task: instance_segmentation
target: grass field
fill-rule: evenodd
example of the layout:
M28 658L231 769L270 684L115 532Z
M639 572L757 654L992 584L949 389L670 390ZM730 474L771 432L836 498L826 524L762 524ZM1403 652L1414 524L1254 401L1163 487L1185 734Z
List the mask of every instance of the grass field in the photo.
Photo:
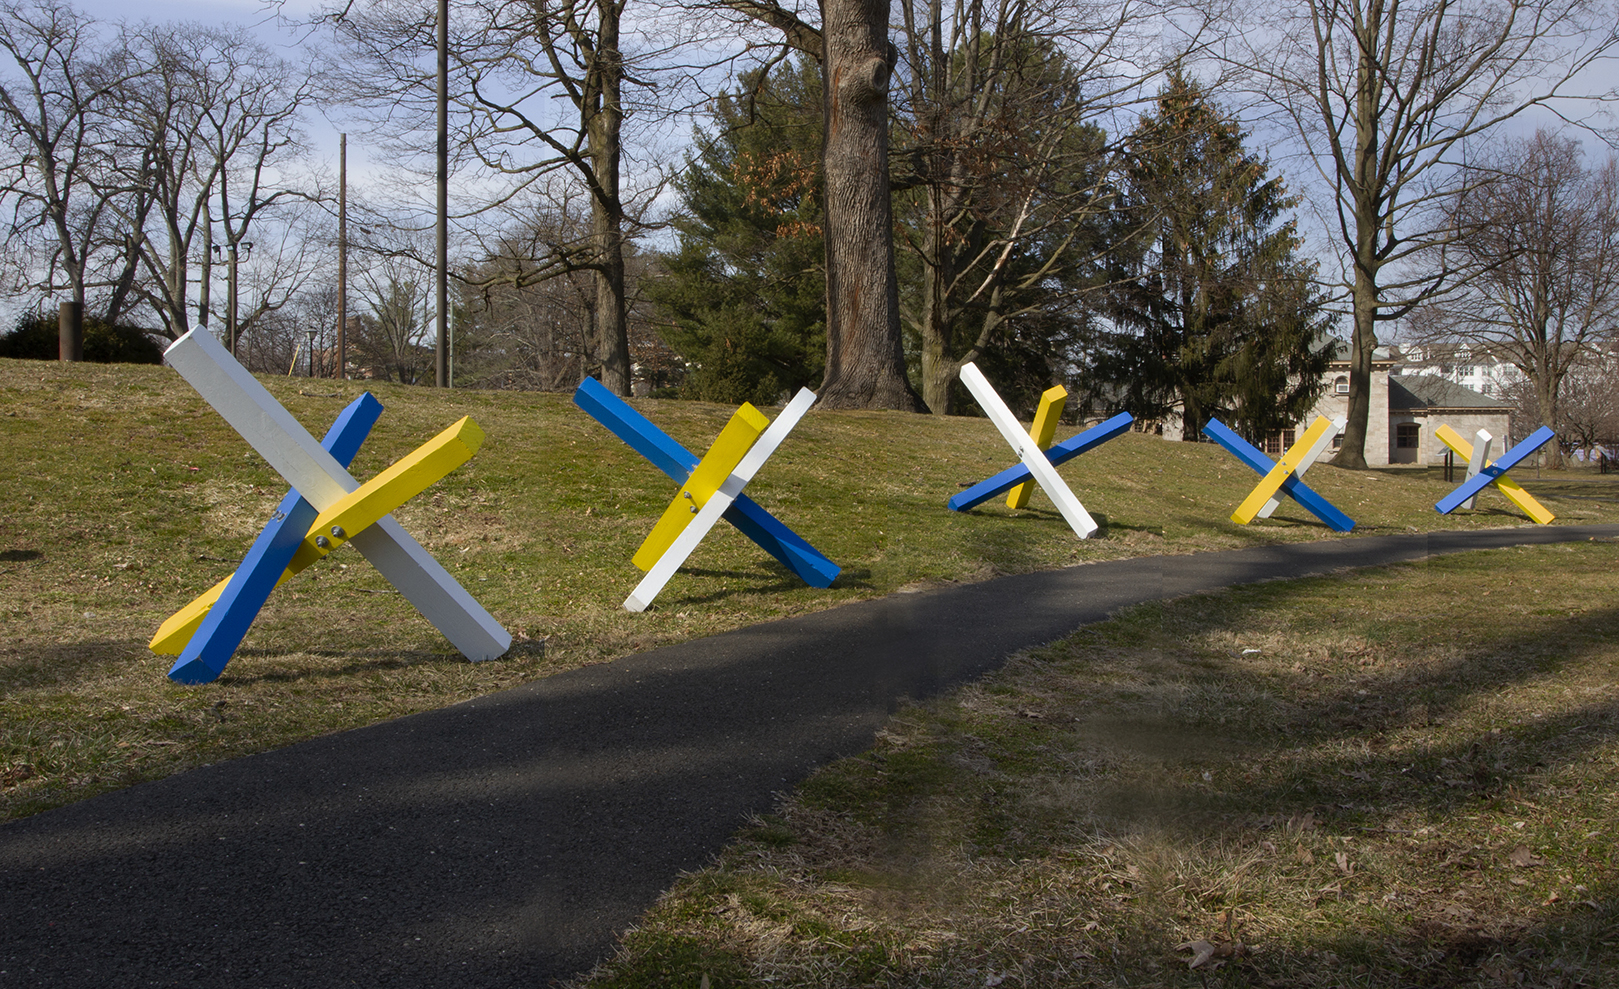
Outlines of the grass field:
M749 488L749 493L845 568L832 589L806 588L733 530L717 529L645 615L618 607L640 574L627 562L675 486L560 395L452 392L373 386L388 409L352 469L363 480L467 413L490 437L475 459L396 514L519 640L509 657L468 665L349 548L277 591L224 676L212 686L181 688L163 678L170 661L144 648L161 619L229 572L285 490L283 482L169 369L0 361L0 793L0 821L185 768L432 707L629 652L925 584L970 580L1105 559L1335 537L1291 503L1269 521L1240 527L1226 518L1257 478L1218 448L1127 435L1067 465L1062 473L1103 527L1093 540L1077 541L1041 494L1022 512L995 503L962 515L943 508L951 493L1010 464L1012 456L988 422L879 413L812 413ZM679 932L691 884L728 882L738 856L816 856L817 842L867 841L885 854L920 857L859 818L868 784L826 772L707 878L695 876L664 909ZM1309 483L1359 522L1355 535L1522 524L1503 498L1486 493L1478 510L1441 518L1430 507L1449 487L1433 472L1348 472L1318 466ZM1051 690L1112 690L1087 642L1111 636L1129 656L1161 656L1176 643L1150 636L1245 636L1183 601L1123 618L1066 646L1076 659L1021 659L1008 674L1046 669ZM1091 778L1081 758L1068 784L1046 781L1051 819L1072 815L1074 868L1160 869L1159 831L1107 830L1073 796ZM1452 592L1461 599L1431 634L1449 643L1479 605L1468 593L1481 584L1508 598L1525 560L1543 561L1548 580L1579 559L1610 563L1608 547L1582 547L1566 560L1551 550L1486 555ZM1578 475L1523 481L1566 522L1619 522L1619 486ZM1295 809L1254 811L1256 840L1283 849L1293 833L1323 842L1346 818L1324 794ZM266 378L267 387L316 435L362 388L355 383ZM1272 649L1255 660L1163 660L1189 697L1232 679L1280 690L1287 671L1264 671ZM691 449L704 449L732 410L703 404L647 401L636 405ZM914 877L884 878L892 863L838 865L816 879L871 900L903 900L932 866L920 860ZM1215 938L1208 914L1194 914L1178 926L1141 921L1152 936L1118 936L1119 951L1142 949L1168 974L1178 963L1160 937ZM733 947L734 932L679 934L724 962L710 977L755 979L757 947ZM948 952L900 924L874 972L933 972L890 959ZM1258 764L1302 779L1356 764L1323 762L1311 743ZM1050 719L1001 710L989 683L950 703L978 703L1012 726L1033 727ZM1267 951L1290 942L1256 930L1239 896L1230 934ZM901 764L932 747L903 743L920 713L906 713L883 738ZM969 965L924 981L988 985L1016 970ZM1202 851L1233 869L1257 848L1224 836ZM780 958L822 943L828 973L849 962L827 941L781 939ZM1310 647L1350 670L1382 646L1355 653L1333 640ZM1313 584L1318 602L1340 602L1360 592L1330 580ZM924 830L925 845L959 857L970 844ZM1136 710L1114 697L1123 722L1166 702L1152 688ZM942 896L979 897L984 890L928 881ZM1389 584L1386 605L1398 613L1408 573ZM1316 870L1344 849L1307 844ZM902 803L921 791L909 785L872 799ZM1376 646L1385 634L1377 617L1357 635ZM1231 592L1259 596L1249 614L1286 584ZM916 923L950 913L932 902L917 907ZM1366 791L1357 778L1326 773L1328 784ZM728 888L719 902L745 924L765 923L735 910ZM1335 925L1356 919L1327 912L1307 924ZM1001 942L987 914L983 950ZM1158 671L1117 674L1171 685ZM805 829L816 820L833 829L828 840ZM1082 950L1115 949L1098 934Z
M1619 986L1619 699L1619 545L1605 542L1473 553L1335 577L1254 585L1130 609L1063 642L1024 654L978 684L896 715L868 753L832 764L810 778L772 815L755 820L712 867L684 877L627 939L619 956L577 987L748 986L1518 987Z

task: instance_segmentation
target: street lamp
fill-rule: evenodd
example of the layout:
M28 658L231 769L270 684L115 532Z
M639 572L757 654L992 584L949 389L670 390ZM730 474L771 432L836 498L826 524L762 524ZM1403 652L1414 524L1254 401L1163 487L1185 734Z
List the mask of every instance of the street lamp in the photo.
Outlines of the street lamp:
M238 306L238 282L237 267L239 256L243 261L249 257L254 246L252 242L238 242L233 240L226 245L212 245L211 249L216 258L224 258L228 264L227 281L227 304L226 325L227 349L235 357L238 334L237 310Z
M309 329L305 331L308 337L308 353L309 371L308 376L312 378L316 377L315 345L316 329Z

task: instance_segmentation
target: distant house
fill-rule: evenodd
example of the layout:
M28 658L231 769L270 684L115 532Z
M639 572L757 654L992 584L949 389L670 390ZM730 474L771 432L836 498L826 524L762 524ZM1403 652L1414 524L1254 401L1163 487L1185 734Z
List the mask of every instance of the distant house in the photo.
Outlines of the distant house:
M1486 429L1493 438L1490 454L1494 459L1504 452L1511 424L1511 408L1503 402L1444 378L1427 375L1391 375L1389 379L1389 416L1393 438L1390 463L1429 464L1443 463L1448 449L1433 433L1443 423L1470 441L1478 429Z
M1499 395L1500 366L1448 364L1444 367L1448 375L1399 373L1411 369L1406 354L1396 347L1380 347L1373 351L1365 457L1368 466L1443 464L1448 448L1433 435L1439 425L1446 424L1470 441L1480 427L1492 433L1491 458L1501 455L1509 433L1512 409L1507 403L1456 382L1462 371L1472 380L1490 383L1490 390ZM1320 400L1297 426L1261 439L1257 444L1270 456L1279 456L1316 417L1347 418L1350 361L1345 357L1331 363L1325 377L1326 388ZM1182 428L1178 415L1173 413L1165 421L1139 424L1137 430L1158 433L1168 440L1181 440ZM1340 448L1342 436L1335 440L1333 450Z
M1480 427L1489 431L1494 439L1492 454L1499 457L1509 433L1512 409L1508 404L1440 376L1425 374L1396 374L1404 362L1399 350L1380 347L1374 352L1365 457L1369 466L1443 463L1448 448L1433 435L1440 424L1447 424L1469 441ZM1321 414L1330 418L1347 416L1349 363L1347 359L1334 362L1326 374L1327 390L1307 420Z

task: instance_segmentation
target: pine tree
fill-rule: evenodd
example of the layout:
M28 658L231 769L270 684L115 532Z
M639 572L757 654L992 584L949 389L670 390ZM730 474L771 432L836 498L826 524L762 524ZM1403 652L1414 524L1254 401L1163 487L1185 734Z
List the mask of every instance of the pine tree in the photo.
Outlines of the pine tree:
M813 60L806 58L768 78L755 71L741 78L741 93L720 96L712 112L713 131L697 133L698 152L676 184L684 208L673 224L680 235L678 249L662 257L666 275L651 288L664 340L691 365L681 393L686 397L719 402L774 402L782 393L819 384L825 364L825 285L820 172L821 106L819 71Z
M1101 335L1092 374L1120 405L1144 420L1181 416L1184 439L1196 440L1209 417L1220 417L1254 438L1294 425L1320 398L1323 374L1336 348L1326 333L1332 323L1311 280L1313 265L1299 256L1300 241L1293 220L1282 217L1297 204L1280 179L1268 175L1268 161L1244 149L1244 133L1213 104L1200 86L1176 75L1159 96L1155 112L1144 117L1128 140L1124 175L1126 202L1138 232L1113 253L1114 285L1101 308L1114 330Z

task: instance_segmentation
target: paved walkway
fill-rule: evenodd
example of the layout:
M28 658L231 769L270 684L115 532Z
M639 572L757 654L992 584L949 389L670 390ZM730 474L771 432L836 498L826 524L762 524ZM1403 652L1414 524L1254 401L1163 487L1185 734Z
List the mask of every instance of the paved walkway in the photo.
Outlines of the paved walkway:
M862 602L568 672L472 701L139 785L0 826L0 987L434 987L536 987L589 968L682 871L705 865L740 824L819 765L865 749L899 699L929 697L996 667L1013 651L1053 640L1126 605L1240 583L1400 561L1475 548L1617 536L1619 526L1530 527L1352 539L1103 563Z

